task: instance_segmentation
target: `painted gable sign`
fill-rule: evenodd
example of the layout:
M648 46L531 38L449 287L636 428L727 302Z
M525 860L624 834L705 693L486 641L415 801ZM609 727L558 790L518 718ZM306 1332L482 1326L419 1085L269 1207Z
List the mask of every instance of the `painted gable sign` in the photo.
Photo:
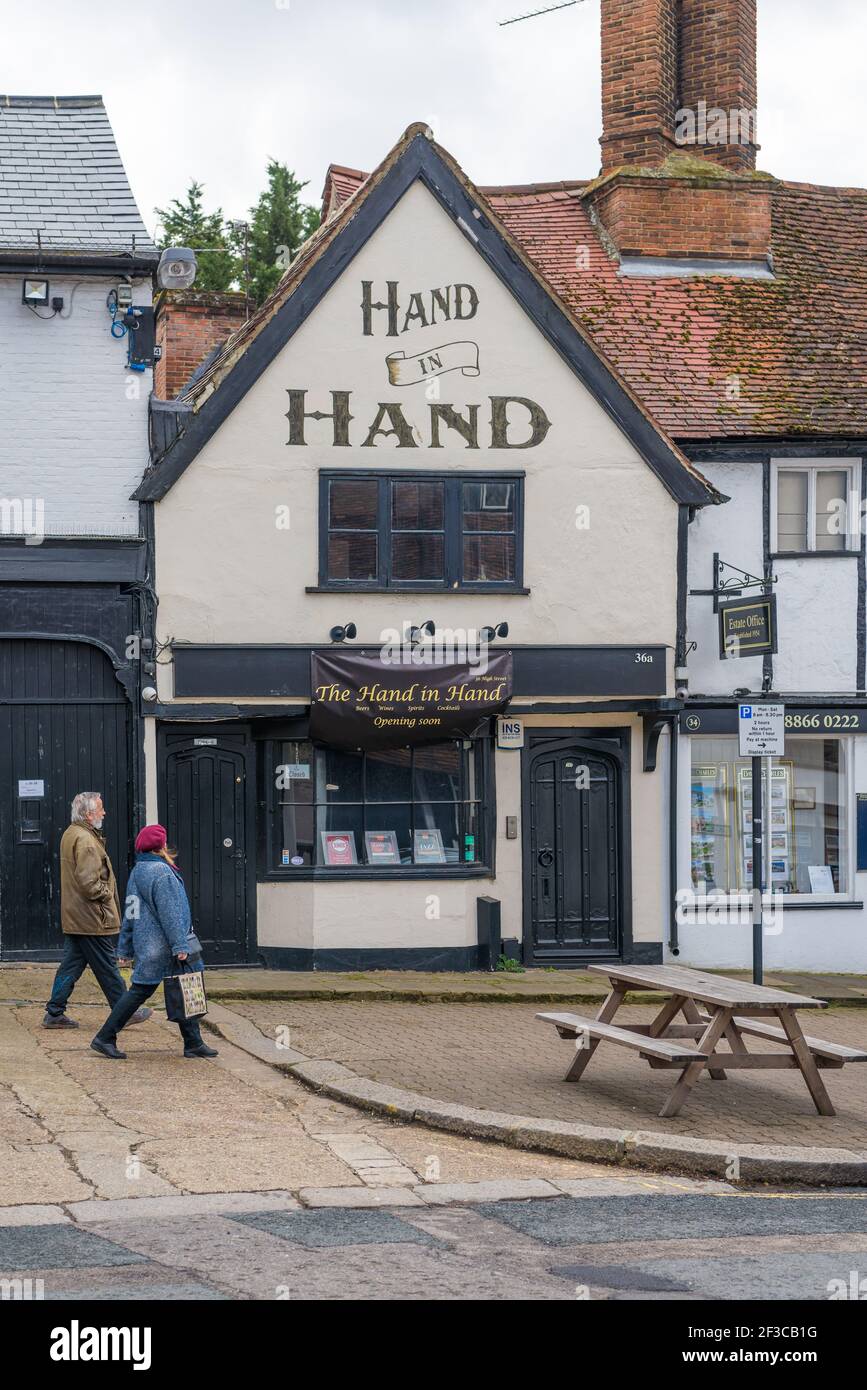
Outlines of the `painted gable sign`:
M289 445L307 446L306 420L330 420L332 447L377 448L383 440L393 439L399 449L439 449L462 440L466 449L531 449L544 442L552 424L542 404L522 395L489 395L484 402L485 414L480 422L483 401L468 401L461 405L442 399L441 380L453 372L474 382L483 376L484 353L475 338L455 335L471 332L475 320L485 318L482 297L473 284L460 282L423 290L406 290L397 278L379 283L362 278L356 330L363 339L394 339L411 333L413 349L391 348L382 355L382 392L424 386L425 403L421 411L403 398L378 399L370 419L353 413L351 390L331 388L329 408L310 402L308 388L289 387Z

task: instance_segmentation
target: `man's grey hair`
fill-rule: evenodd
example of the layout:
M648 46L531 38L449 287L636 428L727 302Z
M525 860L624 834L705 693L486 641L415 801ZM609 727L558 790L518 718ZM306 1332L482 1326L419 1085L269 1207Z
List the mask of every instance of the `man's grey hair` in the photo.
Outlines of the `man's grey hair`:
M81 792L75 796L71 804L71 823L89 824L86 816L96 810L97 802L101 800L101 794L97 792Z

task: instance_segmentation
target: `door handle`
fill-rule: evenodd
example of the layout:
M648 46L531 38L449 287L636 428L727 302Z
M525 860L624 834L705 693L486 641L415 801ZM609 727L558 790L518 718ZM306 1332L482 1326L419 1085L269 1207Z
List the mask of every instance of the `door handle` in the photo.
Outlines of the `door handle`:
M545 868L549 868L554 863L554 853L552 849L548 848L543 848L538 855L538 861L539 865Z

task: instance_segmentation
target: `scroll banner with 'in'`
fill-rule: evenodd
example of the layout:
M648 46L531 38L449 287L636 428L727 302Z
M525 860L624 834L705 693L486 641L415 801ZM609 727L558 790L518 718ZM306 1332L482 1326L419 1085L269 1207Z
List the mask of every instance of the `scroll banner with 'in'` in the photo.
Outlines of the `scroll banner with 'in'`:
M387 661L379 649L311 653L311 740L340 749L385 749L471 737L487 718L503 713L512 695L513 665L511 651L482 652L483 660L475 666L467 662L438 664L415 660Z
M476 343L469 341L451 343L407 358L401 350L390 354L386 359L390 384L394 386L410 386L454 370L461 370L464 376L480 376L479 359L479 349Z

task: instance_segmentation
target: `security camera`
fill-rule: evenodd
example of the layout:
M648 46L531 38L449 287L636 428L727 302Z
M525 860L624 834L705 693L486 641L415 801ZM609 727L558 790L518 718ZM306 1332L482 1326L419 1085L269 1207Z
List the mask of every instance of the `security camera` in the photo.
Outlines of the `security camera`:
M160 289L189 289L195 281L197 269L196 257L192 249L184 247L166 248L162 253L157 270L157 283Z
M155 687L151 686L145 686L141 692L143 700L150 702L157 700L157 691Z
M689 692L688 688L684 687L678 687L676 690L676 698L680 700L685 700L688 698Z

